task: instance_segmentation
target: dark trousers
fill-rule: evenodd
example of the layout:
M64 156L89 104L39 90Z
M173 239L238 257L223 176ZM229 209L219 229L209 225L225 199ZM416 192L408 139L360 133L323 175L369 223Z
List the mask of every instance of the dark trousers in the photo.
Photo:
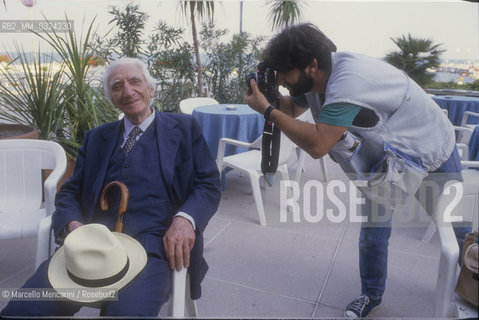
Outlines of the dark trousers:
M168 300L168 293L170 292L171 272L167 260L164 259L163 250L153 252L149 252L147 264L137 277L118 291L118 301L108 301L101 304L101 315L110 316L151 317L156 317L158 314L162 305ZM73 302L69 300L35 301L21 300L19 301L10 301L2 311L0 316L21 316L31 316L35 317L44 316L73 316L84 304ZM23 286L23 288L51 288L48 278L48 271L49 259L41 264L35 273ZM160 241L157 246L163 246Z

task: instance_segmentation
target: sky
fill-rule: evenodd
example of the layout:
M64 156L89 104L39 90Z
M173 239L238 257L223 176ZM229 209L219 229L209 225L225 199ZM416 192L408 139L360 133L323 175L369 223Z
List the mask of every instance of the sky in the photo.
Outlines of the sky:
M337 46L339 51L354 51L377 57L383 57L389 52L398 49L391 39L410 34L415 37L432 39L434 43L441 43L446 52L442 54L443 59L479 60L479 4L458 0L414 0L388 1L384 0L370 1L353 0L344 1L308 0L303 6L303 21L315 23ZM90 22L96 15L96 26L100 34L104 34L112 27L108 23L112 17L107 11L112 5L123 6L132 0L38 0L32 8L24 7L20 0L6 0L6 10L0 2L0 53L13 50L16 41L28 52L39 44L38 38L28 32L21 33L11 32L1 25L8 21L43 20L43 13L49 20L65 19L65 14L74 21L75 32L80 33L82 29L82 21ZM188 21L182 15L175 0L133 0L134 3L140 3L140 8L149 15L146 34L161 20L177 27L186 28L185 36L190 38ZM268 16L268 8L266 1L247 0L243 2L243 30L253 35L262 35L268 38L276 33L271 31ZM217 3L215 7L215 21L217 26L228 29L231 35L239 32L240 20L240 1L232 0L224 0ZM42 43L42 49L47 45Z

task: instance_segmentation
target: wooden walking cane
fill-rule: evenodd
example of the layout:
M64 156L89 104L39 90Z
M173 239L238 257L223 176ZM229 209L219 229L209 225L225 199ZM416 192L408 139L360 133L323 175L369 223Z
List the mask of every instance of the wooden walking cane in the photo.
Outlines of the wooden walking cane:
M108 210L108 203L106 195L111 187L116 186L120 188L121 196L120 205L119 207L117 220L115 228L115 232L123 232L123 218L127 208L129 197L129 192L127 186L123 183L119 181L113 181L106 185L101 194L100 202L101 206L101 209L105 211Z

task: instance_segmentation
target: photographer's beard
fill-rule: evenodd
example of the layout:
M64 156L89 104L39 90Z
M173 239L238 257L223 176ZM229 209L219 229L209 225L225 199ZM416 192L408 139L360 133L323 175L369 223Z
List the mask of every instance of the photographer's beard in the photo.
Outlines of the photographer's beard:
M314 86L314 79L303 70L301 70L298 82L294 85L287 84L286 87L289 91L291 96L296 97L303 95L308 92L311 91Z

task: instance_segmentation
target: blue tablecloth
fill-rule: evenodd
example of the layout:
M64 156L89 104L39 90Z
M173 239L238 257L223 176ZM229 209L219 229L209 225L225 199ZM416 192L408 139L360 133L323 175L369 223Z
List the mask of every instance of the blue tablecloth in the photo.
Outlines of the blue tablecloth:
M468 145L469 147L469 160L475 161L479 161L479 125L477 126L476 126L472 134Z
M264 119L263 115L255 111L245 104L234 104L237 108L232 110L227 108L228 104L221 104L217 105L211 105L196 107L191 115L198 120L213 157L216 158L218 147L218 143L220 139L225 137L246 142L252 142L258 138L262 133L264 123ZM229 155L246 151L248 149L227 145L224 155Z
M448 110L448 116L450 120L453 125L460 126L462 118L465 111L470 111L479 113L479 98L475 97L459 96L432 96L433 100L443 109ZM479 118L475 117L470 117L467 123L474 124L479 123Z

